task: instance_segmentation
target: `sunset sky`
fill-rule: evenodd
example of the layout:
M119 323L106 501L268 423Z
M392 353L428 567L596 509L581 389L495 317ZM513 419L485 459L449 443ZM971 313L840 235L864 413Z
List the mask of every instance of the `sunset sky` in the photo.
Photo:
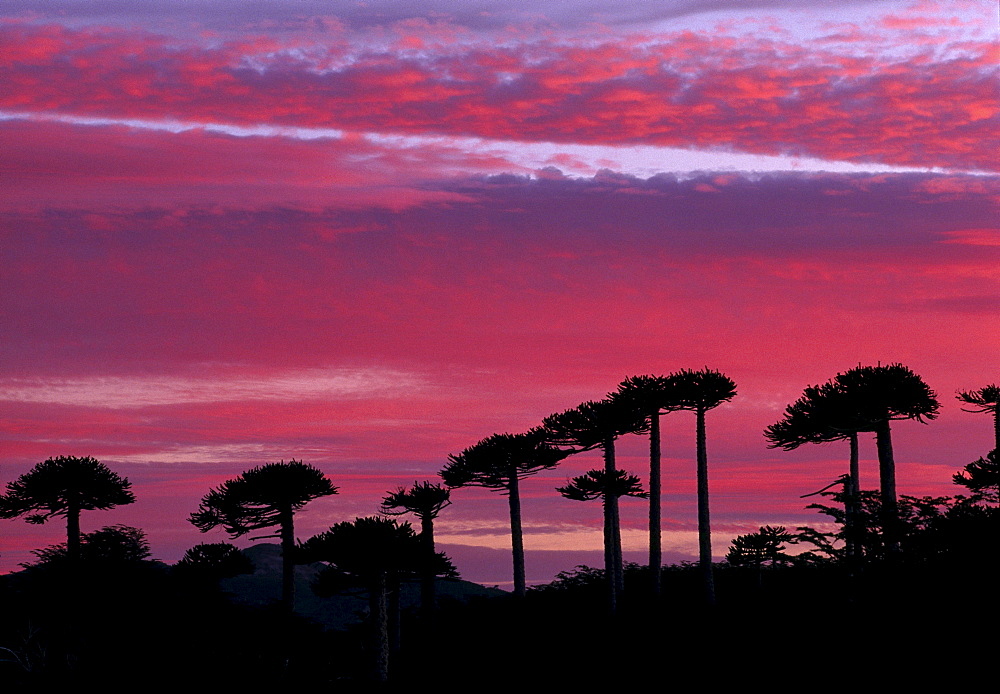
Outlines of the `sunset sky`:
M953 495L952 473L991 449L990 418L961 411L954 392L1000 381L1000 37L996 0L651 0L634 2L454 0L5 0L0 13L0 485L52 455L94 456L133 482L137 504L82 516L84 532L117 522L145 528L157 558L173 562L195 543L228 539L221 530L202 535L185 519L208 489L252 466L294 458L319 466L342 491L309 505L297 520L300 539L376 509L385 491L435 476L449 456L494 433L525 431L550 414L605 395L627 376L710 366L735 380L740 394L708 417L714 549L721 558L733 536L764 524L794 526L823 520L800 499L846 471L846 444L771 451L761 434L805 388L859 364L902 362L922 376L943 402L937 421L894 425L899 492ZM523 483L528 581L550 580L556 570L600 562L600 506L561 499L553 488L601 463L593 451ZM467 579L506 586L511 580L506 499L489 491L461 489L439 519L437 537ZM694 414L680 411L664 418L664 545L668 562L696 557ZM65 539L60 520L41 526L0 520L0 572L33 558L29 550ZM643 501L622 503L626 558L640 560L646 539ZM646 478L646 441L622 439L618 465ZM878 486L874 442L862 439L862 484Z

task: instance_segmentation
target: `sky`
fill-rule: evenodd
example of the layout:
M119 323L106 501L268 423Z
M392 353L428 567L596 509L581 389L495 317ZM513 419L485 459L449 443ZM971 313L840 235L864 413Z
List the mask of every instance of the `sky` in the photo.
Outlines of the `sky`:
M157 558L175 562L193 544L228 540L222 529L201 535L186 519L209 489L253 466L295 458L319 467L340 487L339 495L311 502L296 520L300 539L376 510L385 492L436 476L449 456L494 433L526 431L547 415L608 394L627 376L709 367L735 380L739 395L707 416L714 552L722 558L732 537L766 524L792 527L824 521L802 498L846 471L846 444L770 450L761 434L805 388L860 364L903 363L922 376L943 403L937 420L894 424L899 493L953 495L952 473L991 448L992 422L961 410L954 393L995 383L1000 332L1000 33L995 0L753 0L565 1L423 0L5 0L0 15L0 485L54 455L94 456L133 482L136 504L82 515L84 532L120 522L144 528ZM601 506L561 499L554 488L601 463L591 451L523 483L528 581L547 581L559 570L601 562ZM484 490L458 489L438 521L436 536L467 579L510 587L509 529L505 497ZM668 562L697 556L693 413L664 416L664 546ZM64 527L0 520L0 571L14 571L35 549L64 539ZM646 538L643 501L622 501L626 558L641 562ZM647 480L646 441L633 435L619 441L619 465ZM877 488L875 442L862 438L862 485Z

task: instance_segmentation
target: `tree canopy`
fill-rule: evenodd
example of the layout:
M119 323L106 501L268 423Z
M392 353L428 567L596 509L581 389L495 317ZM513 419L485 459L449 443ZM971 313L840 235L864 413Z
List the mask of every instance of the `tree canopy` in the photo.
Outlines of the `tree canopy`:
M56 516L66 516L84 510L106 510L121 505L133 503L136 499L130 489L132 484L92 457L80 457L59 456L35 465L32 469L7 485L7 493L0 497L0 517L9 518L24 516L28 523L43 523Z
M338 490L319 468L294 460L287 463L283 461L253 468L211 490L203 499L198 510L189 516L189 521L203 532L220 525L235 538L256 530L281 525L284 515L299 510L308 502L321 497L336 494ZM279 537L275 534L261 537Z

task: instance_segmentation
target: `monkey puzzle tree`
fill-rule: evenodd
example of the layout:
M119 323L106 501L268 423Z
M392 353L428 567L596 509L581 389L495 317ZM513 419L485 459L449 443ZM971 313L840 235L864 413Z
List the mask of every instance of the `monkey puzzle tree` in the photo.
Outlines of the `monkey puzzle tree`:
M518 597L524 597L526 593L523 535L521 523L520 480L544 470L553 468L572 452L560 450L547 442L545 432L539 428L534 428L523 434L495 434L482 440L458 454L448 456L449 461L440 472L443 481L450 488L477 486L500 492L508 497L512 544L514 592Z
M969 409L963 408L965 412L982 413L992 413L994 419L995 449L1000 449L1000 388L993 383L977 390L967 391L959 391L956 396L958 400L970 406Z
M310 501L325 496L336 494L338 490L319 469L294 459L287 463L283 461L253 468L211 490L202 500L198 510L189 516L189 521L203 532L221 525L234 539L256 530L278 526L277 534L258 536L250 539L280 538L282 551L282 605L290 612L294 607L294 513Z
M617 391L609 394L608 398L620 402L648 418L650 451L649 514L649 564L652 581L651 587L654 598L658 598L661 592L662 545L661 536L661 499L662 495L660 415L675 410L673 381L663 376L644 375L630 377L621 382Z
M890 556L898 551L900 528L890 422L894 420L913 419L920 422L935 419L940 406L935 394L916 373L899 363L894 364L858 367L837 375L834 379L835 386L842 389L854 408L860 431L875 431L879 463L881 504L884 516L883 525L886 543Z
M59 456L35 465L32 469L7 485L6 494L0 496L0 518L25 517L26 522L40 524L56 516L65 516L67 531L66 556L72 563L80 559L81 547L80 513L85 510L105 510L134 502L135 498L130 489L132 483L112 471L93 457L77 457Z
M624 471L615 469L592 470L583 475L571 479L567 485L556 489L563 496L571 500L586 501L600 498L606 510L613 503L616 507L621 496L630 496L644 498L648 496L643 490L639 478ZM623 567L614 565L621 557L607 550L609 535L615 530L607 525L614 516L606 511L604 515L605 521L604 533L605 543L605 571L608 587L609 613L613 615L616 611L620 587L617 582L618 576L623 575Z
M644 433L649 430L645 414L635 409L629 401L608 399L599 401L588 401L564 412L550 415L542 421L550 444L573 447L570 452L575 453L602 448L605 465L603 469L610 474L616 472L615 441L620 436L631 433ZM620 532L620 520L618 497L611 495L604 504L605 548L605 562L611 569L609 576L619 594L623 590L624 579Z
M826 384L806 387L801 397L787 407L783 419L765 429L764 436L770 442L769 447L789 451L807 443L824 443L846 439L850 445L849 473L844 491L846 514L845 532L848 558L851 563L859 558L860 545L857 540L857 524L859 496L859 455L858 432L865 429L866 424L858 419L858 405L852 403L848 391L831 381Z
M368 593L373 661L372 679L383 683L389 678L389 653L387 596L390 584L398 585L399 581L427 569L424 548L409 523L398 523L393 518L369 517L336 524L327 531L311 538L298 547L302 562L325 562L328 566L318 578L315 588L319 594L334 594L359 584ZM434 575L457 576L454 567L445 555L436 552L434 565L429 568Z
M696 415L696 439L699 560L707 605L715 605L714 577L712 567L712 556L706 432L705 416L707 411L731 400L736 394L736 385L731 379L717 371L706 368L699 370L681 370L668 376L674 390L676 409L693 410Z
M424 557L427 570L423 572L421 588L421 605L426 618L432 613L435 600L435 576L432 570L435 555L434 528L434 520L444 508L451 504L449 488L426 481L414 483L411 488L399 487L396 491L388 493L383 499L380 512L385 515L401 515L405 513L412 513L420 519L421 527L419 538L424 548Z

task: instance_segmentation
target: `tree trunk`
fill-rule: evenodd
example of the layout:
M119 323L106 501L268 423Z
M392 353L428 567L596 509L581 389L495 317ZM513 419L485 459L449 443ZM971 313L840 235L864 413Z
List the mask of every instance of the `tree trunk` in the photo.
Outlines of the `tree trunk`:
M603 498L604 521L603 526L604 550L605 578L607 589L609 615L614 616L617 611L617 600L618 592L615 578L614 563L614 545L611 518L612 514L610 510L611 497L606 494Z
M620 597L624 590L623 559L621 541L619 499L616 495L606 497L607 502L605 506L607 512L610 531L611 546L613 563L613 576L616 597ZM615 440L613 436L604 441L603 447L606 473L616 473Z
M889 420L885 420L879 424L876 430L876 441L879 461L880 483L880 491L883 531L883 540L887 557L897 555L900 550L900 536L898 506L896 490L894 461Z
M696 409L697 481L699 550L699 561L702 577L705 600L710 607L715 605L715 591L712 561L712 550L709 505L709 491L705 415L705 409Z
M1000 451L1000 405L999 407L993 411L994 418L995 438L995 450Z
M293 512L289 507L280 510L279 520L280 524L280 535L282 555L282 584L281 603L284 610L289 614L294 611L295 591L295 566L293 556L295 546Z
M850 450L849 475L847 482L844 487L845 499L845 536L848 567L852 572L861 559L861 546L859 540L858 520L859 516L859 493L860 489L859 476L859 444L857 432L851 432L849 436Z
M424 560L425 564L421 576L421 610L427 626L429 629L435 608L435 577L433 569L435 550L433 530L433 517L429 515L420 516L421 526L421 533L420 537L423 548Z
M508 496L510 517L513 563L514 595L520 598L524 598L526 594L525 562L521 518L521 505L519 493L519 481L516 470L512 470L509 475Z
M75 566L80 561L81 553L80 506L78 501L74 495L70 495L67 501L67 511L66 515L67 533L67 558L71 566Z
M387 578L385 570L377 572L370 587L369 596L369 607L371 623L372 652L373 656L372 671L372 679L377 682L387 682L389 675L389 642L387 596Z
M651 577L651 591L654 602L659 599L661 591L662 544L661 539L661 453L660 430L660 414L657 412L650 416L650 483L649 530L649 566Z

